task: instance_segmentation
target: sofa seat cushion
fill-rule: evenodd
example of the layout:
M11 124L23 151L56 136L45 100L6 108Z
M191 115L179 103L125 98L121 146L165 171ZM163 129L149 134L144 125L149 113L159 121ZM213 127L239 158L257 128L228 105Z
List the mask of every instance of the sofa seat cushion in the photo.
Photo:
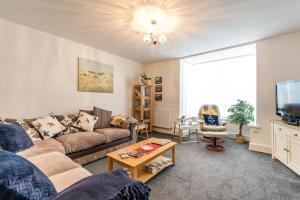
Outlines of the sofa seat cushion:
M85 169L81 167L80 168L76 168L71 170L66 171L62 173L52 176L49 177L50 181L52 182L55 187L58 193L59 192L65 189L73 184L78 181L82 179L91 175L91 173Z
M104 129L99 129L93 130L96 132L101 134L105 136L105 140L107 144L108 143L121 139L126 138L130 136L130 132L129 129L113 128L102 128Z
M214 131L221 132L226 130L226 126L216 126L204 125L201 129L204 131Z
M34 144L31 148L27 149L24 151L18 152L17 154L23 157L29 158L35 156L46 153L53 152L59 152L63 154L65 154L65 150L63 145L59 142L54 139L51 138L51 139L35 141L33 142Z
M76 133L65 135L60 136L56 138L58 141L62 143L65 149L66 154L68 154L76 152L90 148L101 144L105 143L105 136L94 132L80 132Z
M43 154L29 158L27 159L30 161L36 166L47 176L51 176L62 173L69 170L82 167L80 165L72 161L70 158L63 154L58 152L52 152L44 154Z

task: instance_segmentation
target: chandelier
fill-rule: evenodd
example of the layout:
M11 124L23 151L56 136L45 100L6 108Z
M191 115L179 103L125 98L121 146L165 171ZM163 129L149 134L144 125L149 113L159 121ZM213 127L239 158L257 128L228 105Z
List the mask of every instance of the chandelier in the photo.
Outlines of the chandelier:
M148 33L144 34L143 38L143 42L148 45L151 44L155 45L159 44L160 45L164 44L167 40L166 36L162 34L158 35L160 34L155 34L156 30L155 27L157 23L156 20L151 20L151 25L153 26L149 29Z
M172 31L177 24L173 22L176 20L170 20L170 17L167 16L166 11L162 9L159 7L151 5L147 5L137 8L134 12L133 19L131 23L132 28L137 31L143 33L143 37L142 40L145 44L150 45L160 45L164 44L167 40L165 33Z

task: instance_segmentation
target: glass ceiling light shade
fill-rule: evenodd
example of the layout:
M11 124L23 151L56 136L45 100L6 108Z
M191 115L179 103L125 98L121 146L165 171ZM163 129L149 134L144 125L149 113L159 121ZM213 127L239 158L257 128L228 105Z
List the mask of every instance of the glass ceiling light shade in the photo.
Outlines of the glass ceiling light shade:
M166 38L165 33L168 33L174 30L174 29L178 24L178 18L173 15L168 16L166 11L156 6L150 5L146 5L148 6L143 6L138 8L134 11L133 18L131 25L134 30L144 33L143 40L145 44L151 44L155 45L160 44L164 44L167 40L167 36Z

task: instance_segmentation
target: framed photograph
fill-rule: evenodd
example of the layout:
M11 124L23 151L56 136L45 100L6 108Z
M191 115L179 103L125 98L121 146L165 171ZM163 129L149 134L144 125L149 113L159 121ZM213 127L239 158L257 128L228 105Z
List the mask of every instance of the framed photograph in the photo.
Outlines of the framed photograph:
M155 77L155 84L162 84L162 77L161 76L159 77Z
M113 93L113 66L106 64L86 59L78 57L78 91L89 92L111 93Z
M162 85L156 85L155 88L155 92L162 92Z
M155 101L162 101L162 94L155 94Z

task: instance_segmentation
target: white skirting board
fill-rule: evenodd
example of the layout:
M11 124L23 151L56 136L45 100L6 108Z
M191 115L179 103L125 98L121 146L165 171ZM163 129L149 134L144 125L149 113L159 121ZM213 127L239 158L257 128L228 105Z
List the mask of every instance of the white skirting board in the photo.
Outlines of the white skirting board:
M267 146L258 144L255 144L250 142L249 145L249 150L260 152L264 153L271 154L272 150L271 146Z

